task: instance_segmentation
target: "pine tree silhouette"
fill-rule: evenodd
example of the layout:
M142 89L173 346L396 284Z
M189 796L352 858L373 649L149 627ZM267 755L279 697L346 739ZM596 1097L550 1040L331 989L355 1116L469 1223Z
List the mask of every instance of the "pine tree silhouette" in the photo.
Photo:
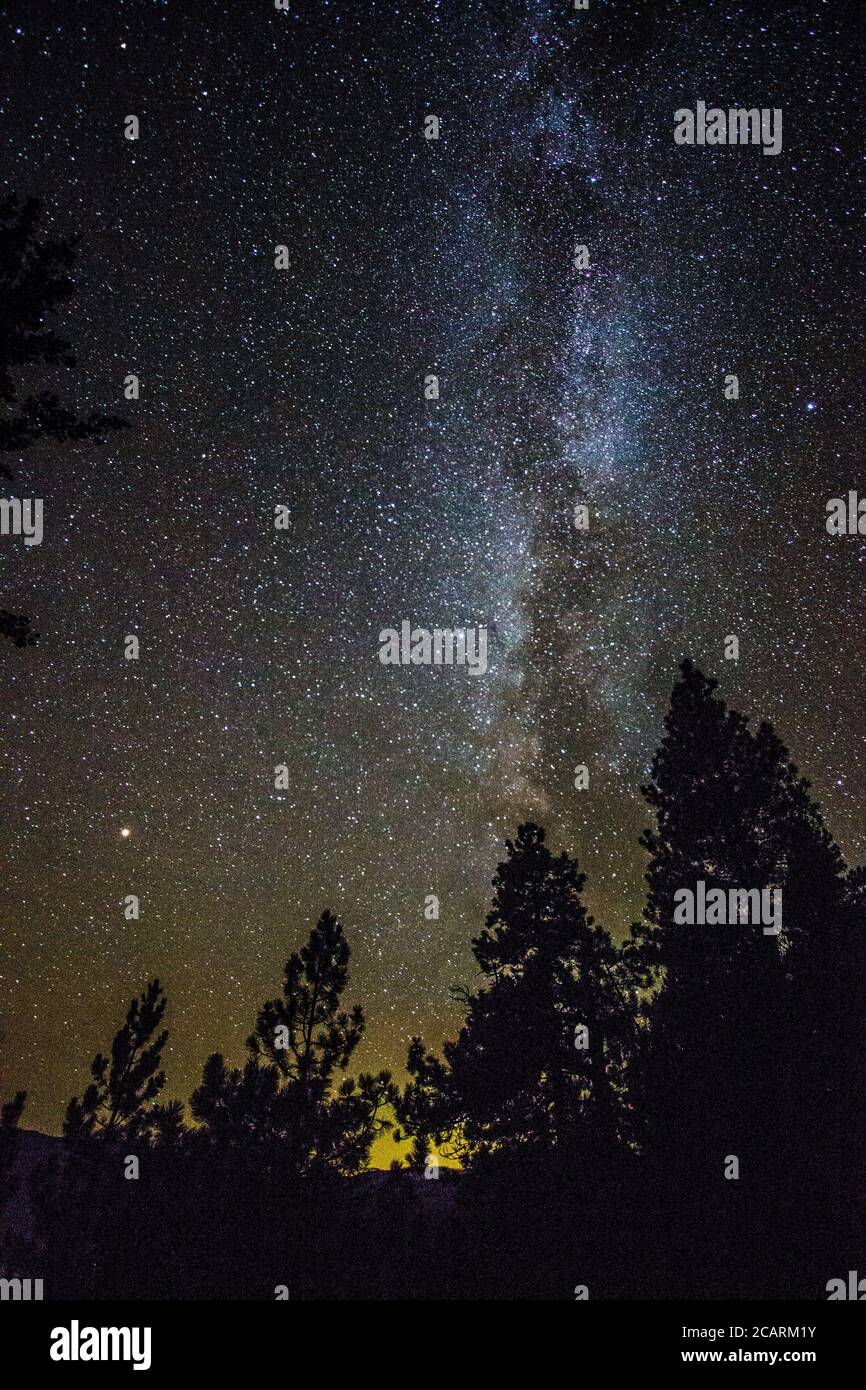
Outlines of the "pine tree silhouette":
M786 1015L779 1060L786 1087L786 1155L782 1180L787 1198L800 1206L805 1199L839 1213L863 1197L863 1155L866 1149L866 873L861 869L843 874L844 864L803 781L790 764L785 770L786 821L785 860Z
M656 829L646 831L641 841L650 854L646 926L635 931L663 986L652 1010L642 1107L649 1147L677 1176L677 1183L715 1183L730 1152L753 1164L757 1117L778 1116L778 1089L771 1064L777 1035L783 967L777 939L763 935L760 926L691 926L674 924L675 894L702 881L713 887L765 887L775 881L776 855L767 835L767 813L772 790L772 768L762 764L743 718L713 696L716 684L686 661L665 720L665 736L652 764L652 781L642 790L656 817Z
M654 1165L658 1190L691 1204L692 1217L680 1212L684 1230L691 1218L714 1224L718 1244L731 1239L727 1258L743 1282L727 1293L773 1277L758 1250L791 1246L792 1201L805 1221L832 1169L842 1178L840 1137L852 1075L840 1037L862 1039L862 1014L851 1020L851 998L863 1000L863 934L852 899L846 911L845 864L786 749L768 723L750 733L746 719L715 695L716 683L685 661L665 722L666 733L653 762L651 782L643 789L657 824L642 837L650 856L646 923L634 931L635 942L661 988L649 1011L650 1025L634 1091L643 1122L643 1150ZM674 894L703 881L709 888L781 890L782 933L765 935L762 923L684 924L674 921ZM739 1178L724 1178L728 1157L738 1159ZM859 1083L858 1116L862 1113L862 1078Z
M526 1147L616 1146L623 1136L625 1069L635 1025L634 999L626 973L608 934L593 922L581 900L585 877L566 853L554 856L545 844L545 832L535 824L521 825L494 877L494 901L483 931L473 942L473 952L485 979L478 992L463 995L469 1014L456 1041L444 1045L445 1064L425 1052L419 1039L413 1040L407 1063L412 1079L397 1110L408 1131L446 1139L469 1162L484 1152L516 1150Z
M98 1053L91 1065L91 1081L82 1098L73 1097L68 1104L63 1129L65 1145L36 1164L28 1176L28 1197L34 1225L25 1249L27 1266L44 1279L48 1298L136 1296L148 1274L140 1256L154 1234L148 1200L154 1189L148 1182L124 1181L124 1165L129 1154L143 1161L147 1155L179 1149L182 1143L182 1108L178 1101L164 1107L152 1104L166 1082L159 1062L169 1034L159 1030L167 1003L157 978L130 1002L125 1021L112 1041L110 1058ZM145 1162L145 1175L154 1177Z
M131 1001L124 1024L114 1037L110 1059L98 1053L91 1064L92 1081L81 1099L73 1097L68 1104L63 1130L65 1137L72 1139L88 1138L98 1135L112 1140L140 1124L142 1115L165 1085L165 1073L159 1070L161 1055L168 1039L167 1031L156 1033L165 1012L167 1002L158 979L153 979L137 999Z
M350 952L341 924L329 911L324 911L301 951L293 953L286 964L282 998L267 1002L259 1012L254 1031L246 1041L251 1056L243 1069L229 1069L218 1053L207 1060L201 1085L191 1097L191 1112L212 1139L232 1145L247 1143L279 1143L282 1169L298 1174L325 1169L347 1174L360 1171L366 1165L374 1139L393 1125L386 1112L397 1095L389 1073L360 1074L357 1082L347 1076L337 1085L338 1073L345 1072L364 1032L364 1013L359 1004L349 1012L340 1007L347 984Z
M77 291L73 271L78 238L42 239L38 230L41 208L37 199L8 196L0 201L0 297L4 310L0 327L0 453L19 454L42 438L64 441L103 438L108 430L127 427L127 421L97 412L82 417L51 392L39 391L24 394L17 378L22 371L43 366L74 369L77 363L68 340L46 325L46 316L51 316ZM28 617L2 610L0 614L0 634L21 648L37 640ZM13 478L10 469L0 461L0 480Z

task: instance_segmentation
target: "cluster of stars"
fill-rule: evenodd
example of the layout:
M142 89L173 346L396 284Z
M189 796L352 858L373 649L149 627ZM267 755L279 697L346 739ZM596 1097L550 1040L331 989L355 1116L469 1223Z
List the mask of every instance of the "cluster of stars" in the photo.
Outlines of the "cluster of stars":
M679 660L688 654L718 677L733 705L776 722L852 861L864 852L863 557L855 539L828 543L823 503L855 484L863 455L862 170L844 124L859 81L830 13L800 31L792 17L770 26L719 0L668 23L641 1L575 12L553 0L522 0L497 20L488 5L308 5L287 16L262 6L105 6L105 23L14 1L1 25L18 58L3 105L3 141L18 191L43 197L47 235L80 234L80 286L66 324L80 368L57 388L132 424L104 446L44 443L15 463L17 489L46 498L45 543L25 555L2 542L3 606L34 615L38 647L2 650L2 909L9 943L0 973L5 1089L31 1089L30 1123L54 1130L92 1052L105 1046L133 992L157 973L170 993L169 1091L186 1097L211 1049L237 1060L256 1009L324 906L343 917L353 952L351 994L369 1014L361 1065L401 1067L411 1033L436 1047L458 1022L449 987L474 982L470 940L480 927L504 836L532 817L587 870L590 907L618 938L641 911L645 778ZM671 115L696 94L736 104L744 91L785 110L785 151L774 161L753 150L675 148ZM378 632L407 618L421 626L489 625L489 673L380 666ZM141 921L125 922L120 904L131 891L141 898ZM126 373L141 375L141 400L122 400ZM740 662L723 662L725 634L740 636ZM290 531L274 533L274 504L289 506ZM421 137L427 113L441 117L440 140ZM574 791L574 765L590 767L590 790ZM140 660L123 661L123 638L140 637ZM123 140L123 119L137 113L141 139ZM722 397L727 372L739 375L740 400ZM590 505L590 531L575 531L573 510ZM440 376L440 399L424 400L426 374ZM289 246L289 270L274 270L274 245ZM589 268L573 269L575 242L588 246ZM422 913L429 892L443 904L437 922ZM276 792L272 769L285 762L290 786Z

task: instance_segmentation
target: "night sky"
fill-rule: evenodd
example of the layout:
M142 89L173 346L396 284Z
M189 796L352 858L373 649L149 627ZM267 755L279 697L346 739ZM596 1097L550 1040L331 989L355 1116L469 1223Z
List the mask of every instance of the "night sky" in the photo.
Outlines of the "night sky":
M865 486L863 32L847 5L592 0L584 13L559 0L364 2L220 0L24 0L3 6L2 188L44 200L46 235L80 234L79 290L60 318L80 366L56 377L66 400L123 415L133 427L100 444L43 443L23 455L4 494L45 498L44 543L0 537L0 605L33 616L38 646L0 649L1 1090L29 1089L25 1124L52 1131L145 980L158 973L169 995L168 1095L187 1097L212 1049L239 1063L260 1002L278 994L283 963L327 905L343 918L353 955L349 994L369 1015L360 1066L401 1068L411 1033L437 1048L460 1021L448 987L476 983L469 939L480 927L503 837L533 818L587 870L590 908L619 940L641 911L645 809L640 794L680 659L691 654L744 712L772 720L812 784L850 863L866 854L866 721L863 711L865 538L827 535L826 501ZM420 626L488 625L488 673L380 664L379 631L408 619ZM675 146L673 112L697 104L782 108L784 148ZM141 921L123 919L127 893L141 896ZM141 400L123 400L127 373L141 376ZM140 637L141 660L123 660L125 634ZM739 375L740 400L724 399L724 374ZM723 659L726 635L739 635L740 662ZM290 507L289 532L272 527L277 503ZM591 529L578 533L571 514L588 503ZM428 113L442 121L439 141L422 138ZM575 242L589 247L589 269L573 269ZM274 791L274 766L289 766L289 790ZM424 400L426 375L440 376L440 399ZM574 789L576 764L590 768L590 790ZM126 115L140 117L140 140L124 139ZM423 915L429 893L442 903L438 922ZM289 247L289 270L273 267L278 244Z

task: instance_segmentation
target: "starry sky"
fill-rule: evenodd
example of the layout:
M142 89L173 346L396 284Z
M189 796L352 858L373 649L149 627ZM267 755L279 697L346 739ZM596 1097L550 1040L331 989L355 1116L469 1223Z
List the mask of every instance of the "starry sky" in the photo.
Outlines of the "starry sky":
M30 1090L26 1124L55 1132L95 1050L107 1046L131 995L156 973L169 993L168 1095L187 1097L212 1049L238 1063L259 1003L278 994L283 965L325 906L341 915L353 950L350 995L369 1015L359 1064L400 1070L411 1033L437 1048L460 1021L449 987L476 983L471 952L505 836L531 817L580 859L592 911L619 940L641 911L645 810L640 794L680 659L691 654L743 711L772 720L808 776L850 863L865 857L866 743L863 696L866 537L828 537L824 507L864 480L863 28L847 4L594 0L580 13L561 0L304 0L279 13L270 0L12 1L0 18L6 65L0 134L2 189L43 199L47 235L80 234L79 289L60 319L80 365L55 383L68 401L124 415L132 427L101 444L41 443L16 460L10 494L45 498L44 543L0 539L0 603L33 616L38 646L0 649L0 1019L3 1091ZM379 631L407 619L420 626L488 625L488 673L380 664ZM673 112L697 104L782 108L783 150L675 146ZM141 376L141 400L123 400L127 373ZM140 637L140 661L123 660L125 634ZM140 921L123 918L125 894L141 897ZM589 532L574 529L574 504L590 506ZM739 375L740 400L724 399L724 374ZM440 140L422 138L427 114L440 117ZM740 661L724 660L726 635L739 636ZM278 503L290 508L290 530L273 530ZM123 138L126 115L139 116L140 140ZM590 267L574 269L574 244L588 246ZM274 766L289 767L289 789L274 790ZM424 399L429 373L440 376L440 399ZM289 269L274 269L274 246L288 246ZM423 915L429 893L441 899L438 922ZM574 789L576 765L589 767L589 790Z

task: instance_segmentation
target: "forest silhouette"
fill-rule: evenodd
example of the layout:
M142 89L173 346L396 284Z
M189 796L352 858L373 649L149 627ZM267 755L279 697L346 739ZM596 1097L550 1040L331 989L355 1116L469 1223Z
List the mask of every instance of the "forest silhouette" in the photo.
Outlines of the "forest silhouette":
M540 826L521 824L494 876L491 909L472 947L479 974L475 991L459 990L464 1024L439 1054L414 1037L400 1086L388 1072L349 1074L366 1025L362 1007L348 1007L350 947L340 921L324 910L303 948L289 955L279 996L263 1004L252 1024L243 1068L212 1053L188 1102L163 1103L167 1001L158 978L146 983L105 1053L94 1057L87 1083L67 1108L61 1141L22 1130L26 1093L8 1098L0 1113L0 1274L43 1281L47 1299L496 1298L825 1298L828 1282L865 1266L863 1207L866 868L849 868L785 747L767 723L754 730L716 694L717 685L687 660L682 666L644 793L653 823L641 840L649 858L644 916L619 945L583 905L585 877L569 852L553 853ZM42 237L36 200L0 200L0 279L6 312L0 339L0 453L16 455L39 441L97 440L126 422L80 411L48 391L25 392L18 379L27 368L75 368L70 344L46 322L75 291L75 240ZM711 889L782 892L783 929L770 935L753 922L690 926L677 918L678 894L699 884ZM388 1173L369 1170L372 1145L388 1132L411 1141L411 1157ZM30 616L2 609L0 635L20 648L35 642Z
M766 722L754 730L717 695L717 685L688 660L682 664L644 794L654 824L644 833L648 892L643 917L619 946L583 905L585 877L569 852L553 853L540 826L521 824L495 874L490 912L471 945L479 973L475 992L460 992L465 1022L439 1054L413 1038L401 1087L388 1072L349 1074L366 1022L361 1006L347 1007L350 949L341 923L326 910L286 965L280 996L264 1003L253 1022L242 1069L213 1053L187 1105L163 1102L166 997L156 978L132 1002L107 1054L94 1057L87 1086L69 1102L58 1151L22 1165L24 1092L6 1102L0 1127L2 1272L43 1278L47 1298L778 1298L825 1299L828 1280L863 1266L864 1034L866 871L849 868L782 742ZM699 881L716 888L781 889L785 915L778 936L750 922L687 926L676 917L676 894ZM388 1173L368 1170L372 1143L388 1131L413 1142L409 1160ZM27 1208L26 1229L8 1217Z

